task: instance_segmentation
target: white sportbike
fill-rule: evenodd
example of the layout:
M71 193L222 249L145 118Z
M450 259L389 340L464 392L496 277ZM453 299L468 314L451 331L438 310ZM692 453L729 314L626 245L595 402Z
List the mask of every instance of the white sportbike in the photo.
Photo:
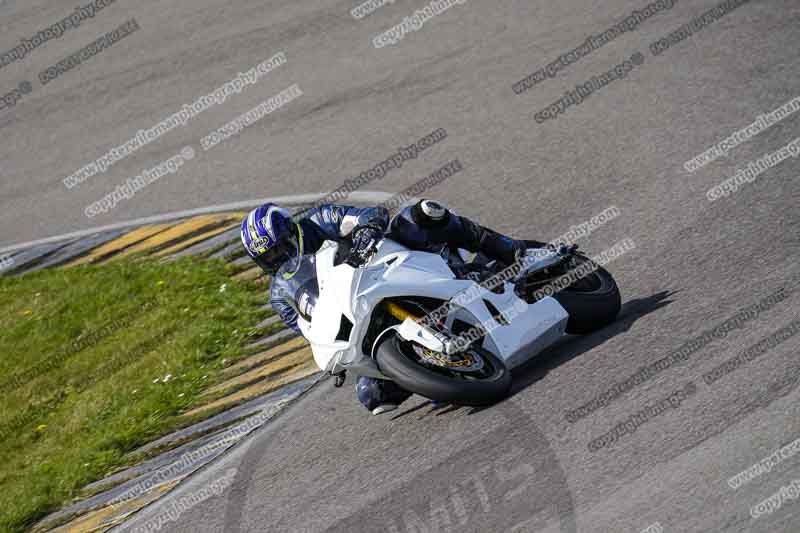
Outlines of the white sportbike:
M298 327L310 343L317 366L336 377L336 386L342 386L346 372L394 381L403 388L434 400L460 405L487 405L498 401L508 394L511 384L510 370L528 361L567 333L588 333L613 321L620 310L620 291L609 273L576 251L577 247L553 246L536 241L526 241L530 251L518 269L508 269L480 255L470 259L466 251L443 248L440 254L413 250L385 237L365 265L355 268L344 262L348 244L329 241L315 254L297 257L285 297L298 313ZM567 287L562 280L571 274L574 278ZM558 290L551 289L559 278Z

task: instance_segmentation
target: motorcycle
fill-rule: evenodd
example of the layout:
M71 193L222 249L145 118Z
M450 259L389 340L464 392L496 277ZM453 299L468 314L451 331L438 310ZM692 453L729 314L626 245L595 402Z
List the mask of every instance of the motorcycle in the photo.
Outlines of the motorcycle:
M434 400L457 405L479 406L493 404L507 396L511 385L511 369L526 363L565 335L591 332L612 322L620 310L620 292L612 276L573 247L526 241L529 251L524 264L507 267L478 254L472 258L465 250L451 250L444 246L440 253L412 250L389 238L383 238L365 263L357 268L346 263L348 243L326 242L317 253L297 257L285 296L298 314L297 325L310 344L318 368L336 377L336 386L343 385L346 372L391 380L405 389ZM580 271L583 275L570 277L564 277Z

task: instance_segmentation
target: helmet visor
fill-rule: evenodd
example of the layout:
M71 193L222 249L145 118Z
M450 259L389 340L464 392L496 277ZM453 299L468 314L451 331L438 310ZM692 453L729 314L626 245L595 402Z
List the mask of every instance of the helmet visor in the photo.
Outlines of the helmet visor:
M297 254L297 247L293 238L284 238L279 241L273 246L265 252L253 258L257 265L266 273L270 275L275 275L280 266Z

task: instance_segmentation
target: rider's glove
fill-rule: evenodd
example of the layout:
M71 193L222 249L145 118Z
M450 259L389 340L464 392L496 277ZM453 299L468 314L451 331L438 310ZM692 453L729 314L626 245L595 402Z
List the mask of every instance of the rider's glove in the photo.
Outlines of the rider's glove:
M375 226L361 226L354 230L352 236L352 247L345 262L351 266L356 268L366 262L370 255L374 250L383 235L383 230Z

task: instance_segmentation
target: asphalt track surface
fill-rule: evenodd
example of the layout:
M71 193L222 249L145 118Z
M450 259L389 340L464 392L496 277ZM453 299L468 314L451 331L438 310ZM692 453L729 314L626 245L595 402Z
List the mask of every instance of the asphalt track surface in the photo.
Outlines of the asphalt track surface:
M590 532L792 532L800 530L797 492L785 490L770 513L750 510L800 477L800 455L794 455L735 490L726 480L799 437L797 336L791 337L709 385L701 376L797 319L800 300L798 160L789 158L730 195L710 203L705 192L751 161L788 144L800 133L800 116L791 116L693 174L682 168L685 161L799 94L800 5L791 0L752 0L655 57L648 45L718 4L717 0L681 1L518 96L510 85L647 5L647 1L467 1L430 20L392 46L376 49L370 39L427 4L399 0L358 21L348 13L356 2L171 0L167 2L118 0L90 20L0 70L0 94L28 79L34 88L12 108L0 111L0 243L7 245L146 216L256 198L328 191L438 127L447 129L447 138L369 186L388 193L404 189L454 158L465 170L425 193L494 228L523 238L553 238L612 205L621 215L578 242L593 254L629 237L637 246L609 265L623 292L624 306L618 322L592 335L569 339L515 374L514 396L491 409L432 409L414 396L394 416L372 417L356 402L351 383L338 390L326 381L223 459L190 478L162 501L141 511L123 530L150 526L167 512L178 519L162 524L161 531L505 531ZM258 83L69 191L60 180L107 150L281 50L289 60ZM575 422L566 413L784 287L780 301ZM73 3L8 0L0 6L0 50L71 13ZM88 219L83 209L138 172L170 157L189 144L198 157L104 214ZM202 136L295 82L304 95L208 152L199 149ZM551 120L539 124L533 117L566 92L637 53L643 53L644 63ZM141 29L45 86L37 80L38 72L133 17ZM600 449L590 450L592 440L693 383L692 393ZM228 472L233 482L201 503L183 508L180 501L213 485Z

